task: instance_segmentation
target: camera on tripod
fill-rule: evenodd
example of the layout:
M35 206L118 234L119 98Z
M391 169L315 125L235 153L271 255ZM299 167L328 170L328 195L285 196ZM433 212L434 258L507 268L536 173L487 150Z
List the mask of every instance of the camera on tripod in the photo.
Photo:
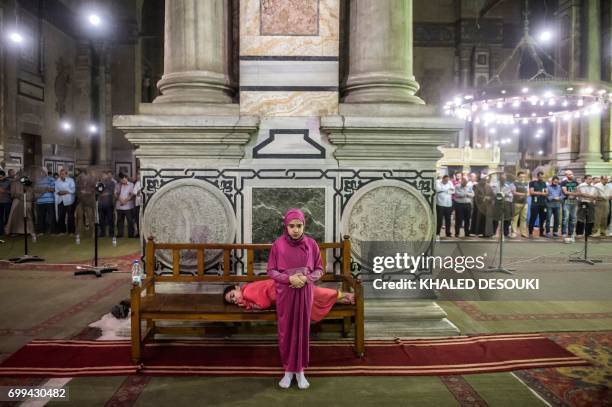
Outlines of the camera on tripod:
M20 183L25 187L29 187L33 184L32 183L31 179L27 176L24 176L20 178Z
M97 193L102 193L104 191L105 187L104 183L100 182L97 182L95 185L95 189Z

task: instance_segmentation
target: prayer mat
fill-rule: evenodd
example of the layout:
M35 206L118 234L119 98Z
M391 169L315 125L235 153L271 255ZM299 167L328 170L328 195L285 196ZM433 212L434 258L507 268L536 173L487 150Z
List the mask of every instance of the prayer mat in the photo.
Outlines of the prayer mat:
M90 341L86 340L33 340L0 364L0 375L27 377L68 377L143 374L147 375L276 376L282 373L276 342L232 339L204 339L191 341L172 341L149 343L144 346L142 364L136 365L131 362L131 344L129 340ZM305 373L312 376L400 376L469 374L499 372L547 367L585 366L590 364L540 334L502 334L423 339L367 340L364 358L356 358L351 341L344 340L326 341L310 341L310 364Z

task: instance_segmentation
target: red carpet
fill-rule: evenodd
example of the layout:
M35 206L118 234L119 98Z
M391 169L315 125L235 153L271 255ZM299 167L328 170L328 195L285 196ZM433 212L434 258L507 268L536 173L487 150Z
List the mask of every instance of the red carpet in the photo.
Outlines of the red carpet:
M130 341L34 340L19 350L0 365L0 376L29 376L62 377L141 374L152 375L206 375L277 376L281 371L276 342L266 341L207 339L196 341L177 341L147 345L144 351L143 364L135 367L130 360ZM362 359L356 358L350 341L312 341L310 352L311 363L306 373L315 376L393 375L436 375L486 373L545 367L578 366L589 365L586 361L574 355L540 334L504 334L467 337L411 340L366 340L366 356Z

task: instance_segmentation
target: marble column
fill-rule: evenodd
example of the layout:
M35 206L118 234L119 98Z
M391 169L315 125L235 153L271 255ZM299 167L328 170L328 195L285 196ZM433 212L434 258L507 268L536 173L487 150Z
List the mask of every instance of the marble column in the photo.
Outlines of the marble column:
M229 17L228 0L166 0L165 8L164 75L158 84L161 94L153 103L231 103L234 90L230 87L229 66L229 31L228 27Z
M348 75L343 89L344 103L395 103L424 104L422 100L414 94L420 89L413 74L413 39L412 0L387 0L383 1L367 0L349 0L349 44Z
M600 25L600 0L587 0L586 4L587 22L588 31L587 34L587 59L586 63L587 81L598 83L601 79L601 54L600 50L601 46L600 41L601 32ZM601 118L595 115L587 119L581 133L580 154L579 159L584 162L601 162Z

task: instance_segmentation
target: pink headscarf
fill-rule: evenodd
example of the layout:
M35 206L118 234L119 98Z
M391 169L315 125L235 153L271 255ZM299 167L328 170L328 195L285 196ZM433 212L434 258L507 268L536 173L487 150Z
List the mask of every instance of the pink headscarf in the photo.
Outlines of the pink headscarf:
M305 216L303 212L299 209L295 208L290 208L286 213L283 220L284 225L284 229L283 234L287 242L293 246L296 246L302 243L304 239L304 234L298 239L294 239L288 234L287 229L288 224L293 220L300 220L303 224L305 228Z

